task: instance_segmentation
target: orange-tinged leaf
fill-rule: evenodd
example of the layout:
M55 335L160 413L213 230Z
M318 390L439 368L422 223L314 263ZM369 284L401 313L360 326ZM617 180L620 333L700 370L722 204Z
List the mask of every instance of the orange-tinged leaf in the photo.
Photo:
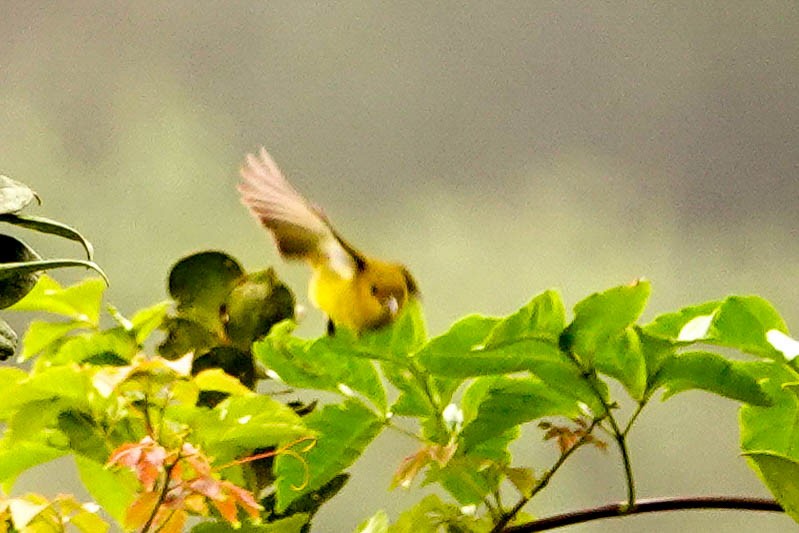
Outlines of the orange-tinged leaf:
M234 498L229 496L220 500L212 500L212 503L224 519L235 526L238 525L237 512L236 504Z
M151 515L155 506L158 501L159 495L153 492L147 492L141 494L137 499L133 501L126 512L125 523L132 529L139 529L145 524Z
M259 504L251 492L236 485L228 481L223 481L222 483L225 489L245 511L253 518L258 518L263 507Z
M173 510L161 509L158 514L157 521L158 527L157 531L160 533L182 533L188 516L187 512L182 509ZM161 517L162 511L170 512L169 514L163 513L165 516Z

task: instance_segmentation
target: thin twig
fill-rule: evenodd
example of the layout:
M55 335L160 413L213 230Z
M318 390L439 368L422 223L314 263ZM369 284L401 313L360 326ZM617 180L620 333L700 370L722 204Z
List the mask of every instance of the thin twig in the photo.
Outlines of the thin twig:
M504 531L505 527L532 498L539 492L545 488L558 469L563 465L570 455L587 442L594 428L601 422L602 418L595 418L578 441L559 456L557 460L550 469L546 471L531 490L529 494L523 496L509 511L505 512L497 522L490 533L497 533Z
M147 533L152 525L158 513L159 509L166 499L170 486L170 478L172 471L183 457L179 453L174 462L165 468L165 476L164 485L155 504L151 513L146 522L142 527L140 531L142 533Z
M570 525L608 518L647 513L673 511L711 509L745 510L752 511L785 512L776 501L763 498L702 496L696 497L655 498L639 500L633 507L629 507L626 502L622 502L588 509L561 514L510 527L499 531L505 533L526 533L550 530Z

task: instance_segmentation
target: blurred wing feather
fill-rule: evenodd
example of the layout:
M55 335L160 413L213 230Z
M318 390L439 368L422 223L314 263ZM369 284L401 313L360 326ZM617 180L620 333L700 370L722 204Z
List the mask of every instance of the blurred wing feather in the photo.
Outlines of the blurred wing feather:
M259 222L271 231L280 252L284 257L326 261L331 267L343 277L350 278L354 272L355 262L348 250L343 246L325 218L287 181L274 161L264 148L260 148L258 155L248 154L240 172L243 181L238 186L242 202Z

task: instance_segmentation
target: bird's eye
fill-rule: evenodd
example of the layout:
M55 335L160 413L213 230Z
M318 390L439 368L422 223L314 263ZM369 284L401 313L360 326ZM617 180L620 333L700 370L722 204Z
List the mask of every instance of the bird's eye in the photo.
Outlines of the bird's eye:
M378 289L376 285L372 285L370 289L373 296L376 295L377 295Z

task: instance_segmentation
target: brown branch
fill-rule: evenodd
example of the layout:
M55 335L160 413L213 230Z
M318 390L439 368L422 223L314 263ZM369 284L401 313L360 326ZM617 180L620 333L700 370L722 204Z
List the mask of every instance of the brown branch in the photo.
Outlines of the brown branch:
M550 530L574 524L607 518L620 517L628 515L670 511L709 509L719 509L778 512L784 512L781 506L774 500L758 498L738 497L701 496L697 497L682 497L641 499L631 509L626 502L613 504L561 514L502 529L503 533L526 533Z

